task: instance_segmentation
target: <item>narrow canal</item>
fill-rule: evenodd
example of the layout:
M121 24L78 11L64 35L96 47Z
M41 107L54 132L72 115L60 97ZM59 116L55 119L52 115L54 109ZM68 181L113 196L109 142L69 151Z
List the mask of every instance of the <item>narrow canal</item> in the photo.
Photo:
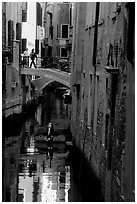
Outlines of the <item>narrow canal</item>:
M47 89L44 92L44 101L39 104L34 114L26 119L22 126L20 134L14 134L14 131L9 132L3 143L3 173L2 177L3 189L2 196L4 202L72 202L95 201L100 201L99 193L95 193L96 186L95 182L92 182L93 186L91 188L91 183L90 179L87 175L88 167L83 163L84 167L80 177L79 170L80 158L75 158L75 155L71 155L76 151L73 150L64 143L57 143L52 150L47 149L44 142L36 141L36 135L43 134L48 123L53 122L55 130L59 134L64 134L68 141L71 140L71 135L69 129L70 111L70 107L64 103L62 96L59 96L54 92ZM81 177L81 182L78 181ZM76 165L77 161L79 165Z

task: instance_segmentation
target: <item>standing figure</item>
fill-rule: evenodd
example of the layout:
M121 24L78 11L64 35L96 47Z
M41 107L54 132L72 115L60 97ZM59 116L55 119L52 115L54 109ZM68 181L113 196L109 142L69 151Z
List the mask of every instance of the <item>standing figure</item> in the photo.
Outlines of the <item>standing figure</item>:
M51 123L48 124L48 129L47 140L48 146L51 146L53 141L53 124Z
M23 64L22 62L24 68L25 65L26 66L28 66L28 60L29 56L28 49L27 47L23 53Z
M35 52L34 54L34 50L33 48L30 54L31 61L30 66L31 69L32 63L36 69L35 61L34 63L35 58L37 58L37 56Z

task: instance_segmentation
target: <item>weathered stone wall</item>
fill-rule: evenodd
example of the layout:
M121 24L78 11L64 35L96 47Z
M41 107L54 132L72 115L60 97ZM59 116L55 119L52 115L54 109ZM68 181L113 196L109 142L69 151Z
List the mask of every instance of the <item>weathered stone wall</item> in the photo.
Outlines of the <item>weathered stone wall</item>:
M125 153L125 146L130 146L125 143L126 133L126 128L128 124L126 120L127 114L126 106L127 90L127 53L128 31L130 23L129 16L126 3L114 2L102 3L101 1L99 8L99 18L95 17L96 11L96 3L83 3L83 8L85 8L85 4L87 4L86 14L81 17L86 18L85 25L81 24L79 28L80 23L77 18L77 32L75 32L79 39L83 39L80 45L76 42L76 49L74 53L75 56L79 55L79 59L83 59L81 61L75 58L74 65L72 69L72 78L76 75L77 81L80 85L79 90L77 86L71 90L73 98L72 105L74 111L72 113L72 131L75 143L84 153L96 175L101 180L102 186L102 193L106 201L124 201L127 191L124 192L124 178L126 165L124 167ZM129 191L134 191L134 181L128 190ZM135 171L131 166L130 173L126 171L126 176ZM77 74L77 70L80 70L81 66L81 76ZM96 30L96 20L98 20L98 30ZM134 198L128 197L128 202ZM134 137L134 133L132 130L132 140ZM129 155L126 151L128 162ZM134 118L133 114L129 116ZM134 143L131 143L130 149ZM133 28L130 32L134 32ZM74 89L76 93L72 93ZM83 33L78 31L83 30ZM133 166L133 161L130 165ZM82 4L79 7L82 8ZM134 174L132 180L133 182Z
M3 55L4 61L3 59L3 64L5 68L5 96L4 100L5 104L4 110L5 114L6 117L14 113L20 113L21 111L22 98L21 95L21 85L19 69L20 55L20 48L21 32L22 12L22 2L13 3L9 2L5 2L7 3L3 3ZM6 18L5 20L4 18L5 16ZM5 32L5 37L4 35Z

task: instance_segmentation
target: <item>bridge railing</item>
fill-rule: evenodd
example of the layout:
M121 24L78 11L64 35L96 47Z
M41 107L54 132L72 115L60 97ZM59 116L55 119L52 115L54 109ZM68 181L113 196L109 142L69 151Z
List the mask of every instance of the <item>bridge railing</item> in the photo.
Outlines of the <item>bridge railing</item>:
M70 63L68 59L66 58L67 59L62 59L55 57L47 57L41 58L43 57L37 57L35 60L36 67L39 68L51 68L51 69L53 68L63 71L70 73ZM22 67L29 67L29 65L31 61L30 57L28 57L25 64L24 64L22 59Z
M45 57L42 62L44 67L46 68L50 67L48 68L54 68L58 69L62 71L70 72L70 64L68 59L62 59L55 57Z

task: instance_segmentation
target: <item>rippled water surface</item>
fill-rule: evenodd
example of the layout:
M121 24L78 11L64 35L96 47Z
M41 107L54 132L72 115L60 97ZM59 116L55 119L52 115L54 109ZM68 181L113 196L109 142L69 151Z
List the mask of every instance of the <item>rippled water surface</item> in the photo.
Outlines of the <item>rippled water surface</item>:
M10 202L73 202L100 201L99 189L95 177L91 173L87 164L81 156L81 153L73 148L67 147L65 143L54 144L51 148L47 147L46 143L36 141L36 133L46 127L49 122L53 123L55 129L66 129L69 125L70 111L69 106L65 104L62 98L56 97L55 93L45 91L45 99L44 103L39 105L33 115L33 116L27 118L24 123L23 123L19 134L16 132L16 123L14 127L6 127L7 129L8 137L3 135L3 151L2 158L3 156L2 174L2 195L3 201ZM65 133L69 138L69 130Z
M21 134L16 136L12 135L11 136L9 131L9 137L4 140L3 163L3 200L8 202L9 201L16 202L14 201L29 202L58 202L62 201L67 202L68 200L68 192L70 188L70 166L66 162L69 152L64 143L62 144L58 144L52 148L48 148L45 143L41 142L37 142L35 139L35 133L39 127L45 127L49 121L53 122L58 127L65 127L65 125L68 125L69 118L68 117L69 114L67 105L63 104L63 99L59 98L53 93L46 92L45 101L44 103L39 105L35 113L35 116L28 119L25 122L22 126Z

